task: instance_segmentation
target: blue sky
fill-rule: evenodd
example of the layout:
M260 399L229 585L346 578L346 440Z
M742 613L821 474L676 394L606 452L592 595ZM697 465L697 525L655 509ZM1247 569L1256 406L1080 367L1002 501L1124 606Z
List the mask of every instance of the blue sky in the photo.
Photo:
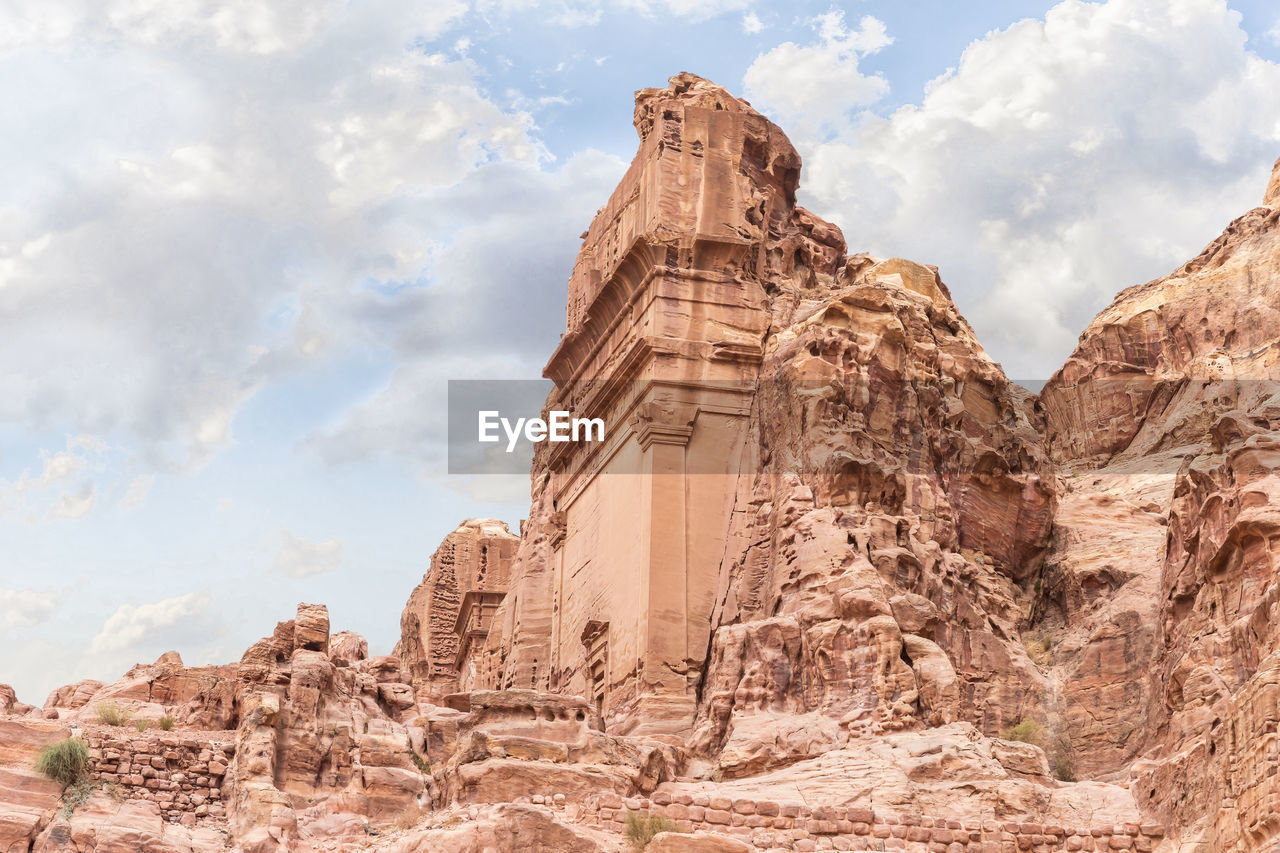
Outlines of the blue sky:
M441 537L467 516L497 516L517 524L528 488L521 478L446 476L443 472L444 389L447 379L536 377L562 330L565 285L580 234L635 152L631 93L687 69L748 98L789 132L806 162L800 201L843 227L851 249L935 263L989 350L1015 378L1042 378L1062 361L1089 319L1118 289L1168 272L1259 199L1280 141L1280 11L1268 2L1109 0L1105 2L753 2L749 0L435 0L431 3L210 0L19 0L0 9L0 78L6 104L0 143L0 677L30 703L75 678L111 679L173 647L190 663L231 661L302 601L328 603L335 627L364 632L376 653L391 650L402 606Z

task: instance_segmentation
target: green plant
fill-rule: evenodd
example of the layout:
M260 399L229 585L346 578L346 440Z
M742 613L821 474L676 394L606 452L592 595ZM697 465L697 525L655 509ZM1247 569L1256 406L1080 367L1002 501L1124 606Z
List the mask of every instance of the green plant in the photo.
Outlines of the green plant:
M176 721L174 717L170 715L160 717L157 723L160 728L165 731L171 730L174 726Z
M410 750L409 754L412 762L419 771L426 775L431 775L431 769L430 763L415 751Z
M1036 720L1028 718L1002 732L1001 737L1006 740L1017 741L1035 745L1045 750L1048 757L1052 775L1060 781L1076 781L1076 772L1073 747L1069 737L1055 725L1051 728L1047 728Z
M1022 742L1038 746L1043 746L1046 738L1046 731L1043 725L1033 719L1028 718L1007 729L1002 733L1001 737L1006 740Z
M656 835L662 832L674 832L678 831L676 823L669 819L656 816L646 815L635 812L628 812L625 818L624 831L625 837L636 850L644 851Z
M103 702L95 705L95 712L102 723L111 726L123 726L129 722L132 717L131 712L114 703L108 702Z
M134 727L139 732L144 732L150 727L150 721L143 719L134 721Z
M78 738L70 738L44 746L40 753L37 762L37 770L47 777L65 786L72 785L86 776L89 765L88 751L84 741Z

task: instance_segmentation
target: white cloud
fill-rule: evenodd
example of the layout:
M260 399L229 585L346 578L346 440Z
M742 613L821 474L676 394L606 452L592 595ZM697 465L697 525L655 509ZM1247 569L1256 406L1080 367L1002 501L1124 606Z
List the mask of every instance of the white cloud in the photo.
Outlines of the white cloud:
M443 226L436 211L449 210L454 239L434 257L435 286L402 292L393 305L373 298L351 300L326 312L347 318L358 326L382 330L400 363L386 386L371 399L347 412L337 423L311 437L309 444L332 463L386 456L413 459L428 473L439 474L444 470L445 411L447 379L537 378L563 327L565 283L581 241L575 239L626 170L626 162L590 150L571 158L559 171L547 172L516 164L495 164L477 172L470 181L423 200L421 230L428 234ZM519 286L512 287L511 258L520 258Z
M105 17L119 31L145 43L153 44L187 38L207 39L221 49L254 54L270 54L298 48L314 37L331 16L334 6L312 0L286 0L260 4L251 0L118 0L108 5Z
M81 472L86 464L86 460L82 457L66 451L56 453L45 458L40 481L42 486L46 487L53 483L73 477Z
M755 12L747 12L742 19L742 31L748 35L755 35L764 31L766 26Z
M632 7L646 14L666 13L695 21L708 19L727 12L741 11L751 5L752 0L621 0L619 5Z
M0 7L0 50L37 46L60 46L73 40L91 43L119 43L157 47L178 46L184 49L212 49L226 53L265 56L299 50L320 37L326 29L341 21L342 4L336 0L276 0L266 4L251 0L56 0L11 0ZM404 0L380 4L380 16L427 35L435 35L463 14L467 6L460 0L434 0L429 6Z
M141 605L123 604L105 621L101 629L91 642L91 651L96 654L117 652L135 647L156 636L204 617L210 602L209 594L193 592Z
M449 211L435 211L440 228L426 233L414 218L424 196L462 184L485 164L545 161L527 113L500 109L480 87L471 61L432 53L421 46L459 20L462 3L389 2L369 10L339 2L250 3L246 0L115 0L106 4L60 0L19 0L0 9L0 74L25 80L0 119L0 317L20 317L0 340L0 422L37 430L108 435L145 468L193 470L233 443L235 418L253 394L324 356L379 339L381 329L360 329L331 311L366 293L371 282L399 286L429 282L433 258L450 239Z
M100 454L106 452L110 446L104 439L96 436L84 434L68 437L67 444L68 449L72 450L83 449L95 454Z
M0 516L24 507L28 510L27 522L38 522L52 518L73 519L85 516L93 510L96 489L91 480L81 480L81 475L90 470L101 472L107 468L103 456L110 448L105 441L94 436L83 434L69 437L66 442L67 450L52 452L43 449L39 451L40 474L34 477L28 467L15 481L0 480Z
M91 513L95 505L96 489L93 483L87 482L74 491L63 493L50 511L50 517L61 519L76 519L81 518Z
M133 478L129 483L119 503L119 508L124 511L135 509L141 506L144 502L155 481L155 477L151 475L140 475Z
M528 134L532 120L525 114L507 115L482 95L470 79L469 68L432 55L406 55L396 62L373 67L367 82L349 95L344 92L317 123L316 157L329 168L333 185L328 198L339 212L380 207L406 186L419 193L425 188L451 185L469 170L490 160L490 152L503 152L504 158L520 162L538 162L546 153ZM393 274L416 274L417 267L389 270ZM421 89L425 82L432 86L425 96Z
M340 540L333 538L312 542L297 537L283 528L280 533L281 543L275 561L275 571L294 578L303 578L335 571L340 564L344 547Z
M931 84L921 104L902 107L887 118L860 115L856 131L834 142L823 131L834 124L828 104L805 96L802 81L793 81L809 111L794 139L806 162L801 200L842 227L853 251L865 249L882 256L900 255L936 264L989 351L1019 378L1042 378L1060 364L1091 317L1122 288L1169 272L1219 233L1230 220L1258 202L1280 145L1280 67L1247 52L1238 17L1222 0L1112 0L1100 4L1066 0L1049 11L1044 21L1026 20L969 45L956 69Z
M12 589L0 587L0 631L10 628L27 627L37 624L52 613L57 603L57 595L51 591L37 591L29 589Z
M603 16L602 0L477 0L476 7L480 14L487 18L525 14L535 11L555 25L572 29L596 25Z
M631 11L648 17L666 15L693 22L703 21L725 13L740 11L750 6L753 0L615 0L611 2L604 0L478 0L477 9L484 16L528 14L535 11L553 24L569 28L579 28L598 24L606 12L618 9Z
M744 76L746 95L754 104L792 132L808 136L848 131L850 111L876 102L888 92L888 83L881 75L865 75L860 68L860 58L878 51L892 43L882 22L871 16L864 16L856 29L848 29L843 12L836 9L810 21L817 35L816 42L803 46L788 41L757 57Z

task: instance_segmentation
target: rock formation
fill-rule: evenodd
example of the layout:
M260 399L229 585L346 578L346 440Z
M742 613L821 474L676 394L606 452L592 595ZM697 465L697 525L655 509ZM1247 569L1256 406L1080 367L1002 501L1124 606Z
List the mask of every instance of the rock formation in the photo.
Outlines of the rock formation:
M0 719L0 851L25 850L58 805L61 786L37 773L36 762L42 748L66 736L69 732L64 726L54 723Z
M404 610L395 653L371 659L360 635L331 632L325 608L308 604L229 666L188 668L172 653L112 684L84 681L55 691L41 710L0 692L0 849L300 850L381 848L400 851L622 851L626 829L654 834L649 851L849 850L968 851L1264 851L1280 843L1280 474L1280 226L1280 162L1259 206L1171 276L1125 290L1085 331L1076 350L1038 396L1015 384L986 355L933 266L848 252L841 230L795 204L801 161L784 134L749 104L687 73L636 95L638 155L587 231L570 280L565 334L545 370L556 386L546 406L606 421L603 442L539 445L532 467L532 510L518 537L495 519L466 521L444 539ZM88 743L96 788L77 810L56 812L59 788L33 775L34 753L75 726ZM106 702L173 731L101 725Z
M367 823L390 822L431 805L431 779L414 756L412 725L418 715L410 677L393 657L368 659L363 639L349 632L330 639L327 608L302 603L294 620L278 624L272 635L253 645L236 665L188 668L171 652L152 665L138 665L116 683L84 682L54 691L44 708L0 722L1 783L18 771L33 777L37 747L74 733L88 746L92 781L105 788L93 791L84 808L56 812L58 785L23 782L33 796L13 799L0 789L0 826L17 824L26 829L19 839L0 838L6 851L32 842L38 850L84 849L95 836L99 849L222 849L231 837L240 850L318 847L327 839L362 834ZM21 818L29 804L42 808L38 821Z
M1094 776L1127 774L1140 806L1155 819L1212 850L1270 850L1280 839L1280 789L1275 784L1277 709L1269 698L1279 688L1280 638L1273 627L1280 601L1280 503L1280 351L1280 168L1276 169L1261 206L1237 219L1199 255L1169 276L1125 291L1086 330L1076 351L1040 395L1066 512L1061 518L1037 618L1060 636L1053 665L1055 692L1075 733L1083 770Z
M415 689L426 700L439 702L447 695L472 686L482 642L487 636L494 612L506 593L511 564L519 538L511 534L505 523L494 519L475 519L464 522L443 541L432 556L428 573L413 591L401 616L401 638L393 653L412 676Z

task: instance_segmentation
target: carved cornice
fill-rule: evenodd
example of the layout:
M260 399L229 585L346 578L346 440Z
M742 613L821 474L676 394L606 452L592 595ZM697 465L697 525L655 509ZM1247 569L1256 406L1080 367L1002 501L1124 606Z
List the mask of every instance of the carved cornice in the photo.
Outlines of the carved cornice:
M556 548L565 538L567 534L567 512L563 510L552 513L550 517L551 532L549 538L549 543L552 548Z
M691 438L698 409L693 404L678 404L659 401L648 401L637 406L636 413L629 422L641 447L646 450L654 444L686 446Z

